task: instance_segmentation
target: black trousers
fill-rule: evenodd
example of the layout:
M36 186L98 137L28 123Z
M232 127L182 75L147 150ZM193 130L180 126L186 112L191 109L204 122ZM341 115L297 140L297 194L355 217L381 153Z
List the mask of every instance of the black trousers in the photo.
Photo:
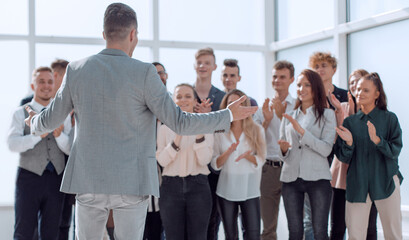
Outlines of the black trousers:
M217 196L215 192L216 192L219 175L218 174L211 171L212 172L208 175L208 179L210 187L212 199L212 208L208 227L207 234L207 240L217 240L218 238L218 233L221 220L221 218L218 211L217 202Z
M162 176L162 184L160 187L160 197L159 199L160 213L167 240L181 240L185 239L192 240L206 240L209 220L212 207L212 203L210 189L207 176L199 174L195 176L179 177Z
M160 215L160 212L148 212L147 215L145 225L144 235L143 239L146 240L161 240L161 236L163 231L162 223Z
M243 237L244 240L260 240L260 202L258 197L244 201L230 201L225 199L218 196L219 210L222 220L225 232L225 236L226 240L239 240L238 231L238 225L237 223L239 206L242 213Z
M18 168L16 181L15 200L15 221L14 240L31 240L36 229L38 226L39 239L57 239L59 230L61 211L63 200L63 195L59 190L62 178L62 174L58 175L55 171L51 172L47 170L40 176L22 168Z
M73 205L75 202L75 195L73 194L67 194L63 193L64 196L63 199L62 211L61 216L59 230L58 240L68 240L69 236L69 230L71 226L72 216L72 209Z

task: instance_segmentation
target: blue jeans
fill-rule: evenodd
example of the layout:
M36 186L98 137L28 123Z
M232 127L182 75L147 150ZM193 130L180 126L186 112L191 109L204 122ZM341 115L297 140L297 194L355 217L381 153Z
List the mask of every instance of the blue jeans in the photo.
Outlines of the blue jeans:
M302 240L304 233L303 219L304 207L304 194L307 193L311 202L312 222L314 233L314 238L317 240L328 240L328 220L331 200L332 190L329 180L308 181L298 178L296 181L288 183L283 183L282 190L282 194L288 223L289 233L289 240Z
M212 206L212 199L207 176L203 175L196 175L198 176L176 177L162 176L162 184L160 188L160 196L159 201L160 209L160 213L167 240L181 240L186 239L203 240L207 240L207 232ZM185 232L187 236L185 239Z

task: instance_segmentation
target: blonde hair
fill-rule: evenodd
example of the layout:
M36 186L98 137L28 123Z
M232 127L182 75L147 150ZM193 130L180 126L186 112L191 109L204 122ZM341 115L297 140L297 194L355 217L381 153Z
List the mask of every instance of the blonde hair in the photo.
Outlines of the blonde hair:
M260 125L254 122L251 116L250 116L243 120L242 121L242 126L244 134L248 140L252 149L256 152L256 154L262 158L263 159L265 159L266 151L266 145L264 136L261 134L261 130L262 130ZM228 103L227 105L228 98L232 95L236 95L240 97L245 95L243 92L237 89L233 89L225 95L221 102L220 107L221 110L227 108ZM245 102L242 103L242 105L247 106L251 106L249 98L247 98Z
M212 48L208 47L207 48L203 48L198 50L195 54L195 58L196 60L200 57L206 55L208 55L213 56L213 57L216 63L216 61L214 51Z
M314 69L315 65L316 65L322 62L328 62L332 67L336 69L337 67L337 59L328 52L314 52L313 55L310 56L309 63L310 68Z

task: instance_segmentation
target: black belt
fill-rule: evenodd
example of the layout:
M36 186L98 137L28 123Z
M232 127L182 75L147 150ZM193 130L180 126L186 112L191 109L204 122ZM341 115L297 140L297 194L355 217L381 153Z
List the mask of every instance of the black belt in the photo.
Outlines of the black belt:
M272 166L275 168L278 168L283 166L283 162L281 161L275 161L267 159L266 160L265 164Z

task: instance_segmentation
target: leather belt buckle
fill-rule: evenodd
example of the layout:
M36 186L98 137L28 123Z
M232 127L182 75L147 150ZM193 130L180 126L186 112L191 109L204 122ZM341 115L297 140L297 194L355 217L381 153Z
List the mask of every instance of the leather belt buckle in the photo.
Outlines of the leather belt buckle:
M267 164L273 167L274 168L278 168L282 167L283 163L282 161L275 161L267 159L266 160L266 164Z

